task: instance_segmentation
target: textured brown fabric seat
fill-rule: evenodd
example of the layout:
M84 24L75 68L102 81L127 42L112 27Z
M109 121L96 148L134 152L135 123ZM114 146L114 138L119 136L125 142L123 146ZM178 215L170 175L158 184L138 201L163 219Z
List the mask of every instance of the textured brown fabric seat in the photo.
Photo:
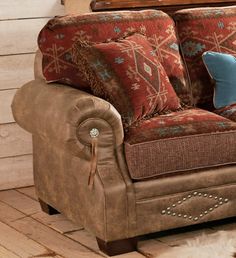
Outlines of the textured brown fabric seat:
M184 111L174 112L167 115L158 116L151 119L131 128L129 132L126 136L125 145L125 155L131 178L140 180L153 177L186 171L235 163L236 150L235 146L236 138L236 123L218 115L201 109L189 109Z

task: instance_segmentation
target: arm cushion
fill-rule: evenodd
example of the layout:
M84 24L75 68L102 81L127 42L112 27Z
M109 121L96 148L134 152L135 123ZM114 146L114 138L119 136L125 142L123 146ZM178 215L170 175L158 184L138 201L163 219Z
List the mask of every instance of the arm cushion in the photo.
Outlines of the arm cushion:
M13 100L12 107L14 117L17 123L26 130L39 136L50 143L59 145L70 150L72 155L89 158L84 150L86 146L90 145L91 141L90 130L96 127L99 131L99 137L98 141L99 147L105 147L112 144L114 149L123 143L123 128L120 115L111 104L101 99L89 94L73 88L56 83L46 84L44 80L38 79L28 83L18 90Z

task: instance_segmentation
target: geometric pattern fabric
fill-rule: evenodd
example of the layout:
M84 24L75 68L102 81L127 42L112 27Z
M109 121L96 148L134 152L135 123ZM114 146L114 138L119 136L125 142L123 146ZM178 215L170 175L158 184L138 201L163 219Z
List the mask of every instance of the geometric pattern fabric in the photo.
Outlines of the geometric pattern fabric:
M179 37L184 59L187 66L191 82L191 89L193 97L193 101L196 106L209 109L213 109L212 101L213 97L213 87L214 85L202 61L202 54L206 51L211 51L231 54L236 56L236 6L231 7L187 9L176 12L174 19L176 20Z
M77 40L85 43L100 43L120 39L136 32L145 35L150 43L155 53L166 71L171 83L178 95L185 104L190 104L189 86L187 82L187 78L186 73L179 51L178 43L175 32L175 26L173 20L166 14L160 11L154 10L146 10L142 11L122 11L74 15L70 15L62 17L56 17L49 21L41 31L38 38L38 44L43 56L43 73L47 81L57 81L71 85L85 91L90 91L90 82L82 77L83 67L78 67L73 61L73 55L72 46Z
M120 40L83 46L80 41L74 44L73 50L75 61L79 67L83 66L84 72L84 77L89 78L91 87L93 94L99 97L107 99L118 111L121 115L125 127L130 126L131 124L140 120L149 118L154 115L169 111L177 111L180 107L180 102L169 80L163 67L160 63L148 40L142 35L136 33L130 36Z
M189 109L164 115L156 116L146 121L142 121L138 126L131 126L125 137L125 154L128 168L132 179L141 180L148 178L159 177L197 172L204 168L208 168L218 166L236 163L236 150L235 146L236 136L236 123L211 112L196 108L198 109Z

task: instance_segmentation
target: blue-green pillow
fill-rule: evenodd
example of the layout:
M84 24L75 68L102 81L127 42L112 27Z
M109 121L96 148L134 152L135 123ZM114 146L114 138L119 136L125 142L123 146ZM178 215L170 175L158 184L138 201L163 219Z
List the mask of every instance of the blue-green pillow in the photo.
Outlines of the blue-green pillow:
M203 54L202 58L205 65L210 75L215 81L215 87L213 101L215 108L217 109L236 103L236 58L229 54L208 51Z

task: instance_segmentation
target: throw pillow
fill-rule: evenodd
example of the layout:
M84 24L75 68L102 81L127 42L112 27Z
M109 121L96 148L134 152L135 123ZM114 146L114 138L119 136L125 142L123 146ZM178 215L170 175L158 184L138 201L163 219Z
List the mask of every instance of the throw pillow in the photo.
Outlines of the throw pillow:
M229 54L215 52L211 51L208 51L203 54L203 60L206 67L211 77L215 81L215 85L213 101L215 108L217 109L236 103L236 58Z
M81 66L84 66L84 76L90 81L92 90L95 95L104 98L114 105L121 115L125 128L135 122L153 115L171 110L176 110L180 108L180 102L169 80L163 67L158 59L146 37L140 34L135 34L117 41L87 45L83 42L77 42L74 46L73 50L74 62Z

